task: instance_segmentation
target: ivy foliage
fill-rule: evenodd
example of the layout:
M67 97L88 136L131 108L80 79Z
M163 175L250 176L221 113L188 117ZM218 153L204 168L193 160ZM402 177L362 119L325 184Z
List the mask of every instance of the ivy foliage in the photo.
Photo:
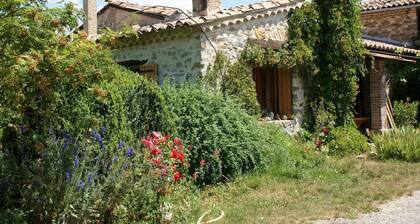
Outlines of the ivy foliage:
M236 103L240 105L251 115L258 115L261 111L257 99L256 88L248 65L245 60L240 59L233 63L229 61L225 55L218 53L216 56L215 64L209 70L202 80L205 85L215 90L220 91L226 96L231 97Z
M288 17L289 31L289 41L279 49L264 48L254 45L248 45L242 53L242 58L246 63L257 67L276 66L282 68L296 69L303 78L306 86L309 107L307 123L312 130L319 126L340 126L352 123L353 113L353 108L357 93L357 86L358 76L363 75L365 69L364 65L365 53L361 40L361 33L359 1L352 0L350 1L315 1L290 12Z
M361 40L360 1L356 0L342 1L335 1L329 2L318 0L314 3L318 5L320 18L320 41L317 50L317 54L319 57L319 91L321 95L320 99L331 104L325 109L336 117L335 124L338 125L352 124L354 103L357 95L357 88L358 76L364 72L364 58L365 50Z

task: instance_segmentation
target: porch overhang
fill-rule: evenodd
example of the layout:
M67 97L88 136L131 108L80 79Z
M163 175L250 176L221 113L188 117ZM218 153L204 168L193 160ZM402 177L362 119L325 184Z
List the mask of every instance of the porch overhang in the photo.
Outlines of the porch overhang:
M413 63L417 63L417 60L420 59L419 57L411 56L403 56L398 54L382 51L373 50L369 49L368 55L370 55L374 57L386 59L401 61L406 62Z
M383 39L375 37L364 36L363 41L365 48L369 51L368 54L375 57L386 59L402 61L406 62L415 63L420 59L420 50L412 48L410 44L405 44L392 40Z

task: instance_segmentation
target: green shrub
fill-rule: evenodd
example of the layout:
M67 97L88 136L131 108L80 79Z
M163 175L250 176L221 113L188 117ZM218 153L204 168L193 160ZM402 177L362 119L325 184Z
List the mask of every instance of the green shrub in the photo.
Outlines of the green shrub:
M163 87L163 91L166 102L174 117L178 135L185 140L187 144L193 145L191 161L191 167L193 171L200 170L201 174L198 181L201 183L215 183L229 179L241 173L255 169L264 163L268 150L265 141L267 137L258 125L256 120L242 109L233 100L223 96L219 93L204 88L197 85L189 85L185 85L176 87L167 85Z
M370 147L368 143L368 138L361 133L355 127L351 126L343 126L332 129L330 135L332 140L327 144L329 153L336 155L342 156L348 154L356 154L363 153L368 151Z
M420 162L420 130L410 127L402 127L404 128L397 129L381 134L375 134L372 139L377 149L378 157L381 159L394 159L407 161L412 162Z
M243 108L251 115L258 115L262 112L259 104L257 100L257 95L256 90L255 83L252 79L252 75L247 64L242 60L237 61L233 63L228 60L227 57L220 53L218 53L213 67L211 67L208 73L203 80L206 85L218 91L220 91L226 96L228 96L235 101L239 105Z
M398 101L394 102L394 115L395 121L398 127L409 126L415 126L417 123L417 116L419 104L419 102L411 102Z
M161 92L159 88L156 84L143 79L135 87L128 91L127 98L127 116L129 120L129 124L131 129L136 136L143 136L153 131L160 131L166 133L175 133L174 125L169 112L165 103Z

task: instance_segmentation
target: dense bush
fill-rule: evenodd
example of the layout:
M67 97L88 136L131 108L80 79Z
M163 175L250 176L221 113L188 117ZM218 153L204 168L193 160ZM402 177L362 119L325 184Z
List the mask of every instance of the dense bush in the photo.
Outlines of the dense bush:
M332 140L328 144L328 149L329 153L342 156L348 154L358 154L363 153L368 151L370 147L368 143L368 138L362 134L359 130L352 126L343 126L332 129L331 134Z
M417 116L419 104L419 102L411 102L398 101L394 102L394 115L395 121L398 127L409 126L415 126L417 123Z
M166 133L170 133L175 134L176 129L175 128L169 112L165 103L161 92L159 88L155 83L149 82L144 79L135 86L135 87L128 91L127 98L127 117L129 121L129 125L131 129L136 136L143 136L153 131L162 131Z
M228 96L235 101L239 105L243 108L251 115L260 115L261 111L260 105L257 100L257 96L255 84L252 79L252 75L248 65L241 59L233 63L229 61L225 55L218 53L213 67L211 67L209 71L203 80L204 84L214 89L222 92L226 96Z
M22 0L8 0L0 4L0 47L3 52L0 56L0 189L0 223L7 223L22 220L38 223L46 223L62 221L76 215L78 220L104 222L113 217L128 217L130 221L155 223L161 213L160 202L156 205L156 192L147 185L154 176L144 167L128 170L114 167L114 157L126 158L127 149L117 151L122 140L138 151L136 165L143 166L148 161L141 157L143 150L138 144L138 137L164 126L170 129L171 125L165 122L165 109L162 105L162 98L156 85L121 67L114 62L109 51L93 41L87 39L84 33L68 35L71 30L77 27L78 13L72 5L68 5L61 9L47 9L42 1ZM138 209L140 205L153 209L138 213L131 209ZM135 204L130 196L139 191ZM126 204L118 204L123 198ZM137 208L127 207L129 203ZM118 215L109 213L118 211ZM150 197L142 196L141 192ZM93 172L96 176L89 176ZM79 190L86 187L84 191Z
M397 129L381 134L377 134L372 137L372 139L377 149L377 153L380 159L394 159L407 161L412 162L420 162L420 130L410 127L402 127L404 128Z
M268 151L267 146L267 137L254 118L250 116L233 101L217 92L194 85L185 85L177 87L168 85L163 88L164 96L167 104L174 117L178 135L185 140L186 144L193 145L191 160L191 164L192 170L202 170L198 180L201 183L215 183L229 179L241 173L255 169L264 163Z

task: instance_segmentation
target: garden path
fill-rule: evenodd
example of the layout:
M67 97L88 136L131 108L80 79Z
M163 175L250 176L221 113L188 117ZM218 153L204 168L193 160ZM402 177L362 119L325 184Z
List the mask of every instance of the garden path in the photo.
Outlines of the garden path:
M379 224L420 224L420 191L416 191L410 196L406 196L379 206L379 211L374 213L364 214L353 220L347 219L341 219L325 220L314 222L317 224Z

